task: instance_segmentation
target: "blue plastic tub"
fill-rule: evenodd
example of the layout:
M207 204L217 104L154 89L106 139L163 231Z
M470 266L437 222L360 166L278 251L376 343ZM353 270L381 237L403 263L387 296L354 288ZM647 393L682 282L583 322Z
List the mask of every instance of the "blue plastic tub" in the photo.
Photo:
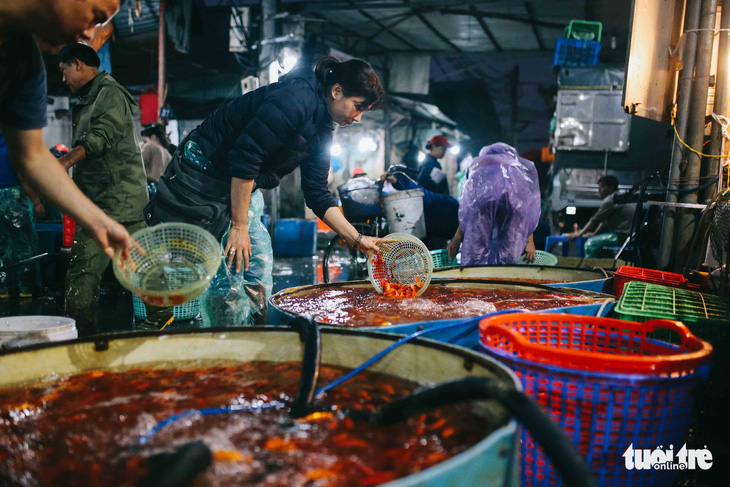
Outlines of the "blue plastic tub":
M293 219L278 219L276 222L274 253L278 256L285 256L298 257L311 256L316 253L317 237L317 223L315 220Z
M491 315L486 315L478 317L455 320L439 320L427 322L421 322L376 328L382 332L407 335L426 328L436 328L451 324L463 323L463 325L440 330L425 334L425 337L438 341L460 346L474 350L479 350L479 334L478 325L480 320ZM540 311L540 313L565 313L569 314L605 317L611 310L615 303L595 304L563 308L555 308L548 310Z

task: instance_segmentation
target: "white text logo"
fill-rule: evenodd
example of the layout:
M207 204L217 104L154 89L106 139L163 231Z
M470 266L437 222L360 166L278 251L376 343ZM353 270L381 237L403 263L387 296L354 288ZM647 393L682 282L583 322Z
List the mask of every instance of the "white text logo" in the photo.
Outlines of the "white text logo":
M698 468L706 471L712 467L713 459L712 454L706 447L703 449L687 449L686 444L675 454L672 444L667 450L660 446L653 450L647 449L634 449L632 442L623 454L626 469L631 470L693 470Z

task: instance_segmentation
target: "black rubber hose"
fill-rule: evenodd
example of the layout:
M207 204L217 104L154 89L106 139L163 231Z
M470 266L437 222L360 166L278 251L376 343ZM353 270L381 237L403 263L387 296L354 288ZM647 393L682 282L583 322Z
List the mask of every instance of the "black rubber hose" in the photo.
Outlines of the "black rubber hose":
M329 259L331 255L333 249L336 244L341 237L339 235L335 235L331 240L328 245L324 253L323 258L323 282L326 284L330 282L329 273Z
M321 336L318 326L310 315L296 317L289 325L299 333L300 339L304 344L304 348L300 380L296 398L292 404L289 414L291 418L299 418L307 415L311 410L311 405L314 398L317 383L319 375L321 358Z
M545 452L562 477L566 485L573 487L599 487L599 484L571 442L543 410L527 395L511 387L506 386L486 377L470 377L463 379L447 382L420 389L371 413L367 419L372 422L382 425L391 425L410 417L445 405L476 400L497 400L527 429L538 444L542 446Z
M150 473L140 482L139 487L178 487L186 485L193 480L195 476L206 469L212 462L212 452L202 441L196 441L184 445L172 454L161 454L150 458Z

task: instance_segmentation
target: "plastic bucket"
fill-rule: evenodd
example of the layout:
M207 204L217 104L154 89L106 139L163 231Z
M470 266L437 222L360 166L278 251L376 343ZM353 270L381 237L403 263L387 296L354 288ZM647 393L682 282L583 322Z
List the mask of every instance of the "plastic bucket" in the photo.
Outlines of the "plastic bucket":
M375 218L380 212L381 207L380 202L380 191L377 185L374 183L362 178L357 178L337 187L341 202L343 213L348 220L355 220Z
M19 316L0 318L0 347L5 348L17 347L39 343L77 339L78 334L74 320L66 317L50 316Z
M391 233L407 233L419 238L426 237L426 231L423 202L423 190L419 189L413 189L389 194L383 197L384 204L388 226Z

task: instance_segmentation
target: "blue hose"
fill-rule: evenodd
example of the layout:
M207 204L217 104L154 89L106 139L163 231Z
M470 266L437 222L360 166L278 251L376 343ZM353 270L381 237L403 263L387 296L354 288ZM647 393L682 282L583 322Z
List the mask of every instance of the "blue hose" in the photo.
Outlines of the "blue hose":
M242 406L236 405L199 409L192 409L184 411L180 413L174 414L159 422L154 426L145 434L140 437L139 445L143 445L158 432L170 424L179 420L192 416L198 415L206 416L239 411L248 411L270 409L284 406L286 404L276 401L271 403L263 404L259 406Z

